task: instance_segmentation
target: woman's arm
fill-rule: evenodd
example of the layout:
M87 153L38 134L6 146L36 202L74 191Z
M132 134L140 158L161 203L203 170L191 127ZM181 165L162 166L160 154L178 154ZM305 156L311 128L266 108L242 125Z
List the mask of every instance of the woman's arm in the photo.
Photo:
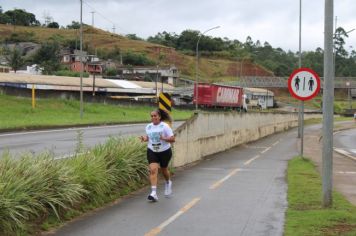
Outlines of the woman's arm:
M142 136L141 136L138 138L142 141L140 142L147 142L148 140L148 136L146 135Z
M160 139L167 142L172 143L176 142L175 141L175 136L165 137L161 136Z

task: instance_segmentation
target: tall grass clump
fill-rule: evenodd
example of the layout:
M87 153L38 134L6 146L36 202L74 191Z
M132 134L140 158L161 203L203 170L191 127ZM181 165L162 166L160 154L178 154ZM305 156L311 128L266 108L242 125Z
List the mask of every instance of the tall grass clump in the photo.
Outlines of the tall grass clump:
M70 168L63 165L59 162L54 161L50 154L42 154L36 157L27 154L19 159L15 159L7 153L0 160L0 232L7 233L24 232L30 230L32 224L45 218L51 212L59 217L59 212L68 209L81 199L82 194L86 192L80 184L76 183L75 179Z
M67 218L66 213L72 210L82 212L95 206L99 206L108 201L113 200L110 196L119 196L125 189L133 190L142 184L147 175L147 166L145 158L146 146L136 138L119 138L111 137L108 141L95 147L91 150L81 150L72 157L67 159L56 160L49 152L35 156L28 154L16 158L5 152L0 160L0 235L32 234L37 228L51 216L56 216L59 221L63 218Z

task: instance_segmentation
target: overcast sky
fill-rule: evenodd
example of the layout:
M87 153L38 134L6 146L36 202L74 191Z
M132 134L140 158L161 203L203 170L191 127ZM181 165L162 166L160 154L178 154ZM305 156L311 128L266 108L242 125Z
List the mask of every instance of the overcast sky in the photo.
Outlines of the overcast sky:
M102 29L112 31L115 25L115 32L121 34L135 34L143 39L155 35L159 32L165 31L180 34L183 30L190 29L202 32L215 26L220 26L220 28L209 31L207 35L224 38L235 39L245 42L247 36L251 36L253 41L260 40L263 44L266 40L274 47L280 47L287 50L297 51L299 36L299 0L162 0L83 0L83 23L92 24L92 11L94 11L94 26ZM80 21L80 0L1 0L0 4L4 11L11 10L15 8L24 9L29 12L34 13L40 22L44 24L44 16L49 15L63 27L74 21ZM323 48L324 14L324 8L325 0L302 0L302 51L314 50L318 47ZM337 26L341 26L347 31L356 28L356 0L334 0L334 16L337 16ZM356 31L349 33L345 48L349 51L356 48Z

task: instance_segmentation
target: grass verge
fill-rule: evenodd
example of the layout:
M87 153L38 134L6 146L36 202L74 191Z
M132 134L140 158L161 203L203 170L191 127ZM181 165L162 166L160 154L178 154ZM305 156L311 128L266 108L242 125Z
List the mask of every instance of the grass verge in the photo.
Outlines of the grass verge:
M145 106L129 106L113 105L94 103L84 103L84 114L82 120L80 117L80 104L78 100L55 99L38 99L36 102L36 107L32 109L30 98L25 98L3 95L0 94L0 130L13 129L18 129L39 128L61 126L69 126L91 124L112 124L123 123L146 122L150 121L149 112L156 108ZM173 109L172 116L174 120L181 120L188 119L193 113L193 111L179 110Z
M322 190L320 177L313 164L310 160L297 157L288 162L288 202L289 206L286 214L285 233L286 236L309 236L328 235L356 235L356 207L351 204L338 192L333 192L333 206L330 208L322 208Z

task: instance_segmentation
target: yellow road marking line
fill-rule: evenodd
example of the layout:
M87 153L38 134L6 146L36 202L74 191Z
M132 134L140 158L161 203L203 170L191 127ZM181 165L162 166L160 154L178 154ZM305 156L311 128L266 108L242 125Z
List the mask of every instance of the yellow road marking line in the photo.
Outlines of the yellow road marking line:
M191 208L198 202L202 199L200 198L194 198L192 201L187 204L182 208L175 214L169 218L157 227L152 229L152 230L145 234L145 236L154 236L158 234L167 226L175 220L180 216L186 212Z
M260 157L260 155L256 155L256 156L250 159L244 163L244 165L248 165L253 161Z
M231 177L239 171L242 170L238 168L236 169L235 169L232 171L226 176L220 180L216 182L208 188L212 190L217 188L218 187L225 181Z

